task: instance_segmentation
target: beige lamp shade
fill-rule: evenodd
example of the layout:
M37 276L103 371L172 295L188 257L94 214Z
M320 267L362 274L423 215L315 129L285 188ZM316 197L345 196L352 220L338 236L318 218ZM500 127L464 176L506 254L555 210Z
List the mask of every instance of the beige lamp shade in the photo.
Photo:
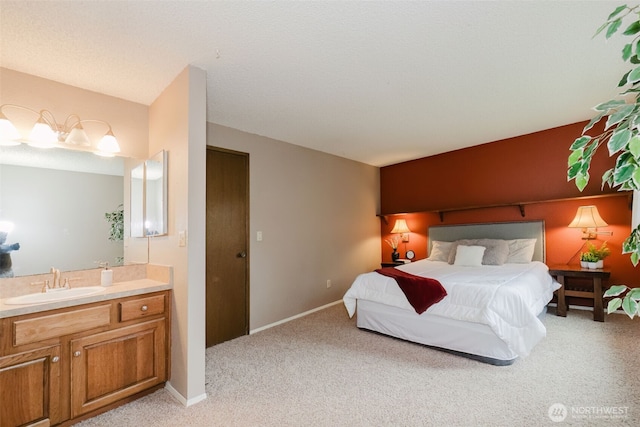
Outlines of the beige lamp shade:
M393 234L399 234L410 233L411 231L408 227L405 219L397 219L395 223L393 228L390 233Z
M603 234L612 235L612 232L598 232L597 227L604 227L608 225L601 217L596 207L591 205L592 206L582 206L578 208L576 215L572 222L567 226L571 228L581 228L583 233L582 239L587 240L595 239L597 235Z
M603 220L598 211L596 206L590 205L592 206L582 206L578 208L576 215L572 222L567 227L574 228L594 228L608 226L608 224Z

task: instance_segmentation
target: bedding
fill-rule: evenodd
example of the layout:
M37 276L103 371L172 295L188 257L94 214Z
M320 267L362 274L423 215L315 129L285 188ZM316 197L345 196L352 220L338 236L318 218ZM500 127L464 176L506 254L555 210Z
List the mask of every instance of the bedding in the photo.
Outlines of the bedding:
M433 279L410 274L395 268L383 268L375 270L377 273L394 279L406 297L408 301L417 313L421 314L432 305L442 300L447 295L446 291L438 281Z
M434 279L441 283L448 294L441 301L431 306L422 315L412 312L413 316L435 316L486 325L516 354L521 357L527 356L535 345L546 335L546 329L538 317L545 309L559 285L548 273L548 269L544 263L537 261L526 263L508 263L498 266L489 265L473 266L463 266L451 265L444 261L433 261L426 259L395 268L411 274ZM366 300L406 310L414 310L393 278L373 272L359 275L342 299L350 317L355 315L357 300Z

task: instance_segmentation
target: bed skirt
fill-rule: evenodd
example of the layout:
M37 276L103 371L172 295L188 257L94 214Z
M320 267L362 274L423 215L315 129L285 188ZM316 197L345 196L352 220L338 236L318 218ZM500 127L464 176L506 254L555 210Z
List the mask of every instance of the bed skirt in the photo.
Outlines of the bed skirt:
M486 325L466 322L425 313L418 315L414 312L370 301L359 299L357 303L357 328L378 332L382 334L432 347L486 363L502 366L514 363L518 356Z

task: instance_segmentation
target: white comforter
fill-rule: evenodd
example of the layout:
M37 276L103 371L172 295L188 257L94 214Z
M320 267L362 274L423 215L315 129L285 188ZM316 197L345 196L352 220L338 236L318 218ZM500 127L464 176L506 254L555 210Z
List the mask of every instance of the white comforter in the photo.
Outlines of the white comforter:
M499 266L466 267L450 265L444 262L421 260L397 268L418 276L428 277L438 280L446 290L448 295L440 302L431 306L425 313L465 321L486 324L517 354L522 357L528 355L533 347L546 335L546 329L538 317L560 285L549 275L547 266L539 261L526 264L506 264ZM351 318L355 313L357 299L364 299L409 310L415 312L394 279L372 272L359 275L342 299Z

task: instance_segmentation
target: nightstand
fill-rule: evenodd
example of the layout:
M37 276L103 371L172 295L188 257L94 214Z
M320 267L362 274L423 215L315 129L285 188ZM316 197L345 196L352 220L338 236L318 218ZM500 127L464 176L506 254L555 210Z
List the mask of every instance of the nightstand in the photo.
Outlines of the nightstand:
M383 268L390 267L394 267L406 264L403 262L393 261L391 262L381 262L381 267Z
M566 297L569 296L593 299L593 317L594 321L604 322L603 291L603 280L607 280L610 276L610 271L606 269L584 269L577 265L554 265L549 267L549 273L556 278L561 287L557 291L557 316L566 317L567 308ZM590 279L593 286L593 290L589 289L585 290L581 289L565 289L565 282L567 277Z

